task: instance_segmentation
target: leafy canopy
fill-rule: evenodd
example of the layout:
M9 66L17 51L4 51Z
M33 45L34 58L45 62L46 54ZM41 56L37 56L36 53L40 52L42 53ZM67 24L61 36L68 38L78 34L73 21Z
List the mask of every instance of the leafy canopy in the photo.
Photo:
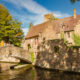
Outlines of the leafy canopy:
M76 1L80 1L80 0L69 0L72 2L70 3L75 3Z
M0 4L0 41L4 40L6 43L10 43L15 45L16 46L20 46L21 42L23 38L23 32L21 28L21 22L19 22L16 20L14 20L8 11L4 6ZM21 34L17 36L16 36L19 32Z

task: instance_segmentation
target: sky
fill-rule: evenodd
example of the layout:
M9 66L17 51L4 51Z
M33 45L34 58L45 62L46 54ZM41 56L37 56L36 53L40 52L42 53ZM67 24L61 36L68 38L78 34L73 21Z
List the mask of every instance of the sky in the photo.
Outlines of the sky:
M73 16L73 9L76 8L77 12L77 14L80 14L80 2L77 2L74 4L71 3L70 0L0 0L0 4L2 4L8 9L10 13L13 17L14 19L18 19L17 20L22 22L22 28L25 34L26 35L28 31L29 27L29 23L31 23L32 21L33 25L36 25L41 23L44 22L44 15L49 13L53 13L54 16L58 18L63 18L71 16Z

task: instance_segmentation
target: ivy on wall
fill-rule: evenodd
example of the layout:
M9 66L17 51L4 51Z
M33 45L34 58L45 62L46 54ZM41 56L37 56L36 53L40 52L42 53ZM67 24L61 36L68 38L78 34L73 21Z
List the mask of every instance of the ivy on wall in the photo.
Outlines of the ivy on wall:
M64 40L64 44L67 44L68 43L66 39L65 40L64 32L61 32L60 34L60 38Z
M61 32L60 35L61 39L64 39L64 32Z
M80 46L80 35L76 34L78 33L73 33L73 34L72 38L75 44L75 46Z
M34 62L34 53L32 52L30 52L31 58L31 62Z

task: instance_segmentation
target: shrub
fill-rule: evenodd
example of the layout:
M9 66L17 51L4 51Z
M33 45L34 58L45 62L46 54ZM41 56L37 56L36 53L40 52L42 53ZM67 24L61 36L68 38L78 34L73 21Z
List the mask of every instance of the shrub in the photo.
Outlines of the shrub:
M77 33L76 35L74 32L72 37L75 44L75 46L80 46L80 37Z
M66 44L67 46L68 42L65 38L64 36L64 32L61 32L60 36L62 40L63 39L64 40L64 44Z
M62 40L63 38L64 40L64 32L61 32L60 36Z

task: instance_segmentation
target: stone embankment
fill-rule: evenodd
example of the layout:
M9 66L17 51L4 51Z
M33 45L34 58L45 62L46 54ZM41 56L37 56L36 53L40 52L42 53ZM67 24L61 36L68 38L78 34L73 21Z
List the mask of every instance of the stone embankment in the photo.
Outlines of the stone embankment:
M63 40L49 40L51 41L46 41L41 44L40 45L38 49L38 52L36 56L35 60L33 64L42 68L53 69L55 69L67 71L71 71L80 72L80 47L68 47L65 45Z
M0 73L3 72L8 71L6 70L10 70L11 66L14 66L18 64L14 63L0 63Z
M43 68L50 69L55 69L67 71L71 71L80 72L80 47L76 47L76 46L74 47L66 46L66 43L65 45L63 40L48 40L50 41L45 41L41 43L38 47L37 52L33 55L35 56L34 59L33 65ZM31 57L30 53L26 51L21 48L16 47L12 46L7 46L9 47L0 48L0 61L9 62L15 62L19 63L22 59L22 61L26 61L26 63L31 63ZM0 65L1 68L0 69L0 71L3 67L3 72L5 69L4 67ZM11 65L7 68L9 69ZM5 64L4 66L6 67Z

